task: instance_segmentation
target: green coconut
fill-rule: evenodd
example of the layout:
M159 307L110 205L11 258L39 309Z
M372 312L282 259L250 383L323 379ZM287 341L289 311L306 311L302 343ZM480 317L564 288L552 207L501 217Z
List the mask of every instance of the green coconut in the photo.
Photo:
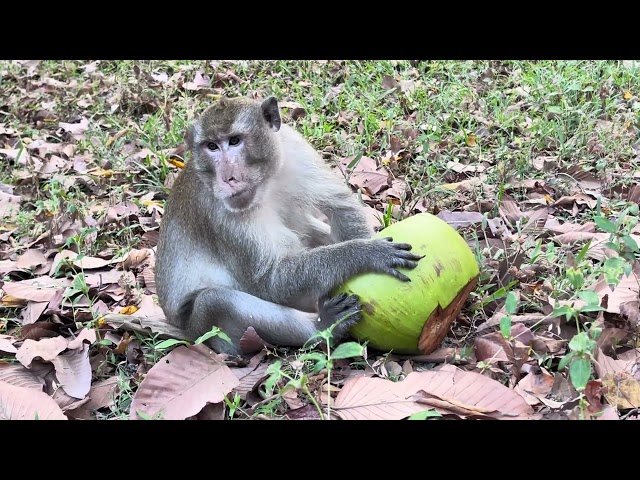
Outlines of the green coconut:
M479 267L473 252L457 231L443 220L429 213L420 213L395 223L376 233L373 237L392 237L394 242L405 242L412 245L412 252L425 256L414 270L399 268L412 282L404 282L388 274L368 273L353 277L336 290L335 294L343 292L357 295L362 305L363 319L349 331L356 339L368 341L370 346L382 351L409 354L429 354L438 347L446 335L450 325L475 287L479 274Z

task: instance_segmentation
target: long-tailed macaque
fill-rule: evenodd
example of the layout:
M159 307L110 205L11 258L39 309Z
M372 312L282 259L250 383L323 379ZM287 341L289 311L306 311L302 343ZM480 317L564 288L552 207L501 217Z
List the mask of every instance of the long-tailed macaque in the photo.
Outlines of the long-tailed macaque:
M363 272L383 272L404 281L410 280L396 268L414 269L421 257L412 253L410 244L393 242L391 238L372 238L360 203L347 186L331 171L311 145L291 127L282 123L277 101L272 96L260 102L242 97L221 99L208 108L187 130L186 145L192 156L172 187L161 226L156 261L156 279L159 301L169 322L185 330L195 338L217 326L232 339L233 345L218 337L213 337L207 344L217 352L240 354L239 341L248 327L253 327L259 336L268 343L281 346L303 346L315 332L329 327L344 316L349 317L334 328L334 336L341 340L361 317L359 299L344 294L331 298L328 292L351 277ZM318 218L322 213L328 220L327 224Z

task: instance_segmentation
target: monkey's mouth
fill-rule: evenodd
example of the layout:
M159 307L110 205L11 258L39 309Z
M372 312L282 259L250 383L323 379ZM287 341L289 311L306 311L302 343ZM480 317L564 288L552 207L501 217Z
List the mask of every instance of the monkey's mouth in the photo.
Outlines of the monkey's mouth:
M255 190L251 188L247 188L247 189L232 193L226 200L227 205L233 210L242 210L250 207L252 203L255 196Z

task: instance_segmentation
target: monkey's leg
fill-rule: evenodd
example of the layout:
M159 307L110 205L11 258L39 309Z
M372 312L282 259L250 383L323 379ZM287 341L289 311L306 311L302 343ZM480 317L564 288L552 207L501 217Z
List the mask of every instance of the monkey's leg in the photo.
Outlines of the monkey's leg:
M319 316L315 313L304 312L263 300L247 293L223 287L214 287L201 290L191 300L191 311L189 316L184 315L185 321L185 328L195 338L205 333L215 325L231 338L233 345L218 337L213 337L208 343L211 348L220 353L240 354L239 341L248 327L253 327L261 338L271 344L283 346L302 346L317 330ZM185 306L183 313L187 313L189 306Z

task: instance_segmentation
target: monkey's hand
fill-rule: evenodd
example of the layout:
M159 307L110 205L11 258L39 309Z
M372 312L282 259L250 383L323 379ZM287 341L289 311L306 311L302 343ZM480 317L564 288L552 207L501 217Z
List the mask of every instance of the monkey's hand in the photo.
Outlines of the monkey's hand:
M330 327L334 323L339 322L334 328L332 333L334 340L340 340L347 336L349 329L362 319L361 308L362 308L357 296L353 295L349 296L344 292L332 298L326 297L321 298L319 302L320 312L320 321L318 327L319 331Z
M374 251L369 258L372 264L373 270L379 272L389 274L403 281L411 281L408 277L397 270L397 266L409 269L413 269L417 266L417 262L425 256L423 255L417 255L410 252L412 246L407 243L394 243L391 237L379 238L369 240Z

